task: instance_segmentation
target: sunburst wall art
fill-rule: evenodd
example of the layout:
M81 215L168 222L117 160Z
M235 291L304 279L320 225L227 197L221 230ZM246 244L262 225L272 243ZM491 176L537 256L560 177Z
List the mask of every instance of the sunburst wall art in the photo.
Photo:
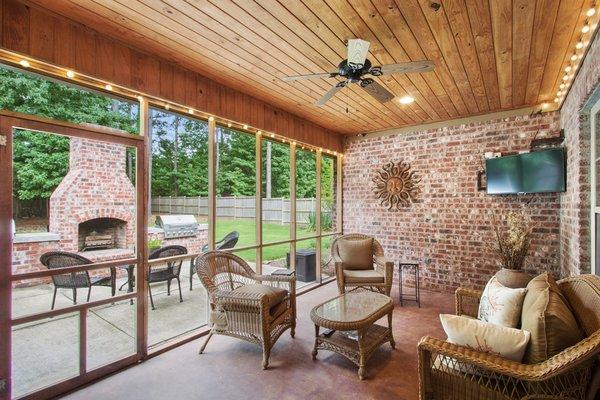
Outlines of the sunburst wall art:
M386 207L391 211L396 211L409 205L416 200L416 196L420 193L420 189L418 185L420 180L411 169L411 165L401 160L397 163L389 162L384 165L381 170L377 171L376 175L373 179L375 186L374 191L382 206Z

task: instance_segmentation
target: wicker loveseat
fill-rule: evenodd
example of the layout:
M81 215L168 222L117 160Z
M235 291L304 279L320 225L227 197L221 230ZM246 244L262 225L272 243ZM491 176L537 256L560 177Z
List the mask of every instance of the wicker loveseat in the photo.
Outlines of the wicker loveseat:
M480 352L430 337L423 337L418 345L419 361L420 399L466 400L471 399L572 399L591 400L596 398L600 376L600 276L582 275L558 281L559 286L570 306L580 327L586 336L582 341L543 362L536 364L524 364L507 360L492 354ZM459 288L456 292L456 314L476 317L481 291Z
M199 351L201 355L213 334L225 335L248 341L262 347L263 353L262 368L267 369L271 349L282 333L289 329L293 338L295 334L296 318L296 293L295 288L296 280L295 276L273 276L256 274L244 260L233 254L220 251L209 251L196 259L196 271L209 296L211 332Z

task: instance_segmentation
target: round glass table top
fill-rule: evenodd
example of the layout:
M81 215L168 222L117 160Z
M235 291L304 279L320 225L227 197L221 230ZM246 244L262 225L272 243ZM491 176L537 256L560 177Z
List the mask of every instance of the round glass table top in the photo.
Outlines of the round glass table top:
M313 313L318 317L329 321L346 322L350 323L355 322L359 322L369 317L380 310L384 307L392 302L391 298L383 294L364 290L366 291L353 291L334 298L314 308Z

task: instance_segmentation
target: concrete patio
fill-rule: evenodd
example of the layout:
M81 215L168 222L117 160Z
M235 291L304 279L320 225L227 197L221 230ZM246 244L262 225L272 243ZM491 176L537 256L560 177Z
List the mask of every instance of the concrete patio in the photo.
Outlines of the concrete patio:
M21 325L12 330L13 350L13 393L18 396L78 375L79 371L79 313L73 313ZM183 303L179 301L177 285L173 282L171 288L171 296L167 295L166 282L151 285L156 310L148 310L148 340L150 351L157 346L205 326L207 322L207 304L206 293L197 276L193 276L193 290L189 290L189 269L184 262L181 273ZM135 306L127 300L90 309L87 319L87 367L91 370L135 353L136 338ZM50 310L53 291L52 283L13 289L13 315L17 317ZM72 305L73 292L69 289L59 289L56 300L55 310ZM90 301L106 299L110 296L110 287L93 287ZM78 302L86 301L87 289L78 289ZM264 264L262 273L269 274L278 269ZM126 283L126 278L117 278L117 288ZM298 281L298 289L312 283ZM125 294L127 289L126 284L117 294Z

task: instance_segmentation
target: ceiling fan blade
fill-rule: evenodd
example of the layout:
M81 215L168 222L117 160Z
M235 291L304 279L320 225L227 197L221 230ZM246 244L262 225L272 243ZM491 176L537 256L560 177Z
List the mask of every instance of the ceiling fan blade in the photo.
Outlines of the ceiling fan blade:
M361 80L360 85L372 96L377 100L382 103L388 102L388 101L392 100L395 96L385 88L381 85L372 79L369 78Z
M330 73L319 73L311 74L299 75L287 76L282 78L283 81L288 82L299 80L313 79L322 78L327 78L339 76L337 72L332 72Z
M347 85L346 81L342 81L337 84L326 93L325 95L315 102L315 106L316 105L320 107L322 106L329 100L339 91L344 87Z
M354 69L361 69L364 65L368 53L370 42L359 39L349 39L347 47L348 48L347 61L349 66Z
M413 73L418 73L432 71L435 67L434 62L429 60L424 60L422 61L410 62L384 65L371 68L369 73L375 76L388 75L392 74Z

